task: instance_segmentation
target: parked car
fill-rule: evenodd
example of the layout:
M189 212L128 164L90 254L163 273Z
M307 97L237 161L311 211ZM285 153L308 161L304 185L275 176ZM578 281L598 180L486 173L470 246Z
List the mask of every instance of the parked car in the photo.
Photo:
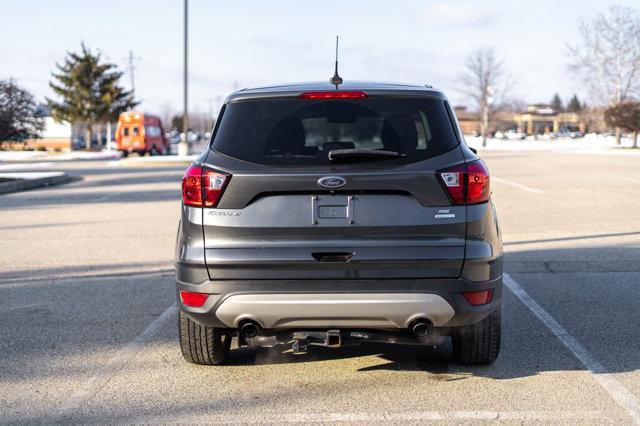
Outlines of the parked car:
M570 129L566 128L568 129L561 129L557 132L552 135L552 137L557 138L570 138L574 139L579 138L584 136L584 133L579 130Z
M499 354L501 334L502 242L496 212L490 196L490 177L484 162L464 143L459 125L444 94L430 87L393 84L365 83L340 84L310 83L244 90L228 96L208 147L186 171L182 183L182 208L176 248L177 296L179 308L179 342L185 360L198 364L222 364L228 357L232 338L241 346L291 345L293 352L302 352L315 345L336 348L364 341L403 344L433 344L450 335L455 359L464 365L491 364Z
M153 115L136 112L127 112L120 114L115 134L115 139L117 144L117 148L125 158L130 152L135 152L142 156L148 153L151 155L165 155L171 153L171 146L169 142L165 137L160 118Z
M526 133L520 132L516 130L511 129L509 130L503 131L499 131L495 133L495 138L499 139L516 140L521 140L526 138Z

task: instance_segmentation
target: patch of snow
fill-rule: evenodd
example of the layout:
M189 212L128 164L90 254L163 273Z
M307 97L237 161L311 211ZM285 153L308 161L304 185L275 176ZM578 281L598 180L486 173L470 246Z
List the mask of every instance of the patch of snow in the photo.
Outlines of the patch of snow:
M0 165L0 171L4 171L20 169L27 169L38 168L49 167L53 165L55 163L49 162L41 162L39 163L17 164L8 164Z
M67 161L72 160L112 160L119 159L121 156L120 152L104 150L102 151L74 151L63 153L54 153L42 151L0 151L0 161L16 161L53 160L63 160Z
M10 173L0 173L0 178L15 179L27 179L27 180L44 178L51 177L59 176L63 176L66 174L63 172L14 172Z
M475 148L479 151L508 151L512 152L545 151L560 153L573 153L594 154L617 155L629 155L636 156L640 155L640 149L631 149L634 141L630 138L622 138L620 146L615 144L615 136L605 135L588 134L580 138L562 138L552 139L548 137L542 137L535 139L532 137L522 140L508 140L488 138L486 147L482 147L482 138L473 136L465 136L465 140L470 147Z

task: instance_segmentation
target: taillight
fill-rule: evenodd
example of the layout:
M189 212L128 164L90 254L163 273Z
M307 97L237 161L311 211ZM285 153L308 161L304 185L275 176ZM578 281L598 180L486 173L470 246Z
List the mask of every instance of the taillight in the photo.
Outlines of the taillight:
M490 179L488 171L483 162L479 160L471 163L458 165L438 172L442 184L450 196L453 203L458 205L483 203L488 200L490 196Z
M368 98L368 93L361 91L314 91L310 92L304 92L299 95L298 99L304 100L325 99L361 99Z
M183 304L187 306L194 307L202 307L206 301L209 295L205 293L201 293L191 292L180 290L180 294Z
M183 176L182 185L182 191L183 201L185 205L201 207L216 207L227 184L230 179L230 175L212 171L194 165L190 165Z

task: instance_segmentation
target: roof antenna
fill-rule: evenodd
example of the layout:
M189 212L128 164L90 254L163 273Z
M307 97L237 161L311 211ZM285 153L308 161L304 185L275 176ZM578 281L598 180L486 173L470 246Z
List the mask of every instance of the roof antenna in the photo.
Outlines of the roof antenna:
M339 38L340 37L336 36L336 50L335 67L335 71L334 76L330 79L330 83L336 86L337 90L339 85L343 83L343 79L338 75L338 46Z

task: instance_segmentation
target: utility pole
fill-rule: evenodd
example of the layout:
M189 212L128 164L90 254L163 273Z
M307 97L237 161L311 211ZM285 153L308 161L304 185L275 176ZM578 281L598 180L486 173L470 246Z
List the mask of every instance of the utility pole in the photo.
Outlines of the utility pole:
M179 144L179 150L178 148L179 155L189 155L188 130L189 121L188 123L188 0L184 0L184 73L183 82L184 86L183 88L184 92L183 117L183 131L184 135Z
M134 93L135 92L135 88L134 71L135 70L134 61L142 58L134 56L133 52L130 50L127 58L128 62L128 71L130 78L131 85L131 89Z
M211 131L213 126L214 118L213 113L214 115L214 99L210 98L209 98L207 102L208 110L206 126L207 127L207 131Z

